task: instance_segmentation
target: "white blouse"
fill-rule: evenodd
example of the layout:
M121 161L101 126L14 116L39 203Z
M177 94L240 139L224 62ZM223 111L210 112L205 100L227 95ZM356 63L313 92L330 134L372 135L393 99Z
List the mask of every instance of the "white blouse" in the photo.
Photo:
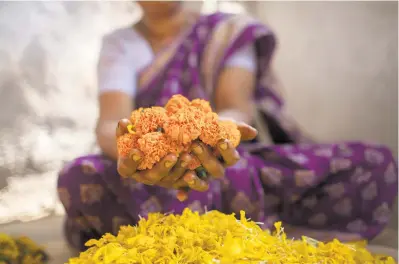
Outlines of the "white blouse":
M110 91L118 91L123 92L134 98L137 91L137 75L140 71L151 63L154 58L154 54L148 42L132 28L121 28L107 35L103 38L99 59L97 73L98 78L99 94ZM242 67L255 73L257 65L255 48L253 44L249 44L236 51L226 62L225 67Z

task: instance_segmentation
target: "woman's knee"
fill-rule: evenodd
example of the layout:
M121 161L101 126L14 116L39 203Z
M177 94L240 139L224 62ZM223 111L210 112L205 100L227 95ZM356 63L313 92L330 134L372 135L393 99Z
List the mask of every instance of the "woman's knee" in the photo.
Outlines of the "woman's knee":
M364 158L367 163L371 165L378 166L385 166L393 163L396 164L395 159L392 152L388 147L383 145L379 145L365 144L364 147Z
M371 190L378 190L381 192L381 196L397 196L397 182L398 178L397 167L397 163L396 159L391 151L388 147L382 145L359 143L358 142L356 151L352 154L354 159L358 161L358 163L354 164L354 171L351 177L352 182L356 184L364 185L366 186L364 192L367 197L376 191L369 191Z
M346 144L342 144L337 147L340 153L345 156L351 157L355 163L354 165L362 166L370 169L383 168L392 165L396 168L396 160L392 152L388 147L383 145L375 144L360 142L351 142Z
M105 167L104 164L105 160L100 156L94 155L92 156L80 157L73 160L65 165L64 166L59 173L58 178L58 187L67 187L71 184L73 184L76 182L93 182L100 179L94 176L98 175L103 173Z
M78 158L68 163L63 167L58 176L57 189L59 198L67 211L70 211L83 202L91 202L97 199L105 190L102 178L100 174L105 170L100 156L89 156L87 157Z

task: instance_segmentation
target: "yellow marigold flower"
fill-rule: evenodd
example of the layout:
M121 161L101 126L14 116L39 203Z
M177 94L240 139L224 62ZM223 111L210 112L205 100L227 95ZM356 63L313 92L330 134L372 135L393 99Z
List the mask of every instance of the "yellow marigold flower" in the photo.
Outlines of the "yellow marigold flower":
M4 263L5 264L13 263L20 264L43 264L47 263L48 259L47 254L45 253L43 248L35 243L30 239L26 237L13 238L9 236L4 234L0 234L0 264Z
M262 230L258 224L246 218L245 212L241 211L239 221L233 214L227 215L214 210L201 215L186 208L181 215L153 213L149 215L147 219L142 218L136 226L122 226L117 236L108 235L101 238L97 243L90 242L93 246L76 258L69 259L69 264L125 264L136 263L140 264L159 263L163 264L176 263L194 264L199 263L244 263L259 264L270 263L274 264L287 263L310 264L318 263L339 264L343 263L348 264L392 264L396 263L392 257L371 255L362 244L345 244L335 240L328 243L323 243L307 238L300 240L284 239L285 235L280 221L275 224L276 232L272 234L266 230Z
M0 232L0 256L4 256L4 258L8 259L13 260L17 259L20 254L18 247L16 243L13 238L5 234L1 234Z

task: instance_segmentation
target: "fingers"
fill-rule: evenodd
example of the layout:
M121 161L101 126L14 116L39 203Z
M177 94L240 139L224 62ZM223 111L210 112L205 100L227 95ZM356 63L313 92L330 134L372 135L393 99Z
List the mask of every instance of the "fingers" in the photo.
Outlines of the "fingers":
M208 190L209 189L209 185L206 181L202 180L198 177L194 171L187 171L182 178L181 178L177 181L176 182L173 187L179 189L183 188L187 186L191 189L196 191L203 192Z
M151 169L143 171L140 176L147 180L153 184L157 183L158 182L163 178L168 175L176 163L178 159L176 155L174 154L169 154L166 156Z
M191 171L188 171L183 177L183 179L191 189L201 192L204 192L208 190L209 189L209 185L206 181L202 180L197 176L195 172Z
M119 174L123 177L130 177L134 174L136 173L137 168L141 161L143 156L141 152L137 149L133 149L129 154L127 157L119 157L118 159L117 166L117 170Z
M164 183L169 183L173 184L174 183L183 176L187 169L188 164L189 164L192 159L192 157L191 155L187 153L183 153L180 157L178 161L171 171L169 175L166 177L162 178L161 182Z
M220 140L217 145L217 149L218 149L221 156L226 166L231 166L237 163L240 158L240 156L238 152L231 143L230 141L226 140Z
M238 122L237 125L237 129L240 131L241 135L241 141L248 141L253 139L257 137L258 132L255 128L247 124L242 122Z
M116 130L116 137L122 136L123 135L127 133L128 133L128 126L132 124L131 123L129 119L121 119L118 123Z
M213 155L213 154L207 146L202 143L198 142L194 142L192 146L192 150L193 152L197 157L200 161L202 165L210 175L216 178L219 178L224 176L224 168L222 164L219 161L216 156Z

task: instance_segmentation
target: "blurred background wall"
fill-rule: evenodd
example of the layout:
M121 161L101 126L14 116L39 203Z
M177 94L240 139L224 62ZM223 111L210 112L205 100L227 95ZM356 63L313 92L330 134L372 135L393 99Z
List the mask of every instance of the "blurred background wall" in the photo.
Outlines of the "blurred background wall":
M288 108L306 129L320 139L327 141L342 139L357 139L374 141L388 145L397 155L398 141L398 2L351 1L279 2L261 1L263 2L252 2L251 11L275 30L279 39L279 47L275 59L275 65L285 88Z
M97 114L95 68L102 35L118 27L127 25L137 19L140 13L134 3L130 2L0 2L0 223L18 219L27 220L44 216L55 211L61 213L55 190L57 171L64 162L83 154L96 151L93 131ZM293 115L306 130L322 141L362 139L387 144L397 154L398 99L397 2L217 2L207 0L204 6L202 2L187 3L193 8L203 8L204 13L219 9L226 11L251 13L270 25L279 37L279 45L275 59L275 67L283 83L289 109Z

